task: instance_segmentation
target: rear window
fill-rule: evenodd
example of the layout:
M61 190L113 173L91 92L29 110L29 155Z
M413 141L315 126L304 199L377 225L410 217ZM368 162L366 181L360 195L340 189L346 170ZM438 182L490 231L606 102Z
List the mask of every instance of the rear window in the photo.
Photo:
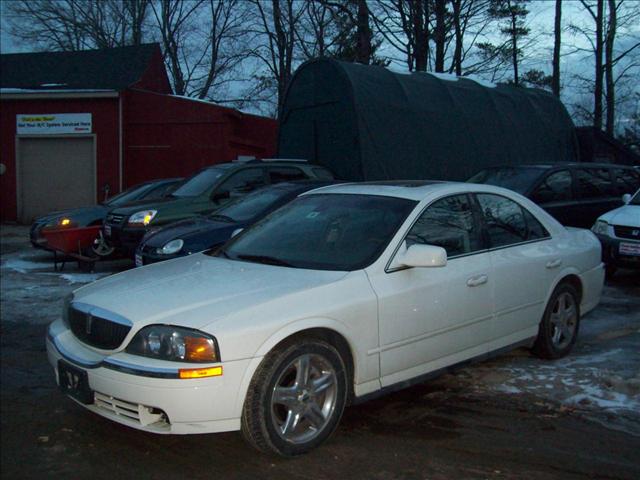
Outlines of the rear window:
M524 194L539 177L544 170L532 167L504 167L487 169L481 171L467 180L466 182L492 185L510 189L519 193Z

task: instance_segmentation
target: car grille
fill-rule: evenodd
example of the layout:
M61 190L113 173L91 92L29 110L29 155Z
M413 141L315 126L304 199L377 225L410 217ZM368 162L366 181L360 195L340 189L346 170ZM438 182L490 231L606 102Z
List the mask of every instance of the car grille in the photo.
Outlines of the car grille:
M73 333L80 341L94 347L107 350L111 350L116 348L121 345L131 328L130 326L111 321L107 319L80 311L70 307L68 314L68 320L70 328Z
M125 217L125 215L119 214L108 214L106 218L106 222L110 224L118 225L122 223Z
M614 232L616 237L621 238L626 238L631 239L640 240L640 227L622 226L618 225L614 225Z
M97 392L94 392L94 400L95 406L113 415L126 418L143 426L147 426L152 425L159 429L167 429L169 426L166 414L161 410L135 403L130 402Z

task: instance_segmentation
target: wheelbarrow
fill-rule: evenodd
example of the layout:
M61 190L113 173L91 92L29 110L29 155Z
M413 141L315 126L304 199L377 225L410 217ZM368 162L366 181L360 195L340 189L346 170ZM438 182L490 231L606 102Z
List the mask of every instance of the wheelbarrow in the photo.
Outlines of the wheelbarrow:
M89 256L94 240L98 237L101 225L78 228L66 228L46 229L41 232L47 241L47 245L54 253L54 271L62 271L64 267L66 258L70 257L77 260L79 269L84 272L92 272L95 262L100 258L96 256ZM62 255L61 265L58 269L58 255Z

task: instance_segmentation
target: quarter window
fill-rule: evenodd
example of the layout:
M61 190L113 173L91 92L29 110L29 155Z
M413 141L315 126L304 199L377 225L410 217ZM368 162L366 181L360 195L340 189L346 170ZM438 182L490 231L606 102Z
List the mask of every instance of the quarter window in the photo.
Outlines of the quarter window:
M515 202L502 196L487 194L478 194L477 198L481 209L492 247L496 248L538 239L548 237L548 233L540 223L532 214Z
M551 174L544 179L540 185L536 188L530 198L535 202L539 204L558 201L570 200L572 197L572 181L570 172L567 170L562 170Z
M425 210L413 226L406 237L407 247L416 244L426 244L438 246L446 249L448 258L469 253L482 249L482 237L474 216L472 205L467 195L455 195L436 201Z

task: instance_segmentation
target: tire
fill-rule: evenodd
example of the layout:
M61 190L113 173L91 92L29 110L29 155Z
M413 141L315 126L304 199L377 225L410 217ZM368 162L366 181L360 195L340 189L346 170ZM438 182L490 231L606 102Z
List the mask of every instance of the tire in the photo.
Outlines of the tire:
M293 456L307 453L322 443L334 432L341 418L347 398L348 382L345 364L337 349L327 342L315 338L303 337L275 349L267 355L255 373L248 390L243 407L241 428L244 438L254 447L262 452L284 456Z
M580 312L579 297L575 287L568 283L562 283L555 288L550 298L539 326L539 331L532 350L534 354L545 359L556 359L566 356L572 349L577 339L580 320Z

